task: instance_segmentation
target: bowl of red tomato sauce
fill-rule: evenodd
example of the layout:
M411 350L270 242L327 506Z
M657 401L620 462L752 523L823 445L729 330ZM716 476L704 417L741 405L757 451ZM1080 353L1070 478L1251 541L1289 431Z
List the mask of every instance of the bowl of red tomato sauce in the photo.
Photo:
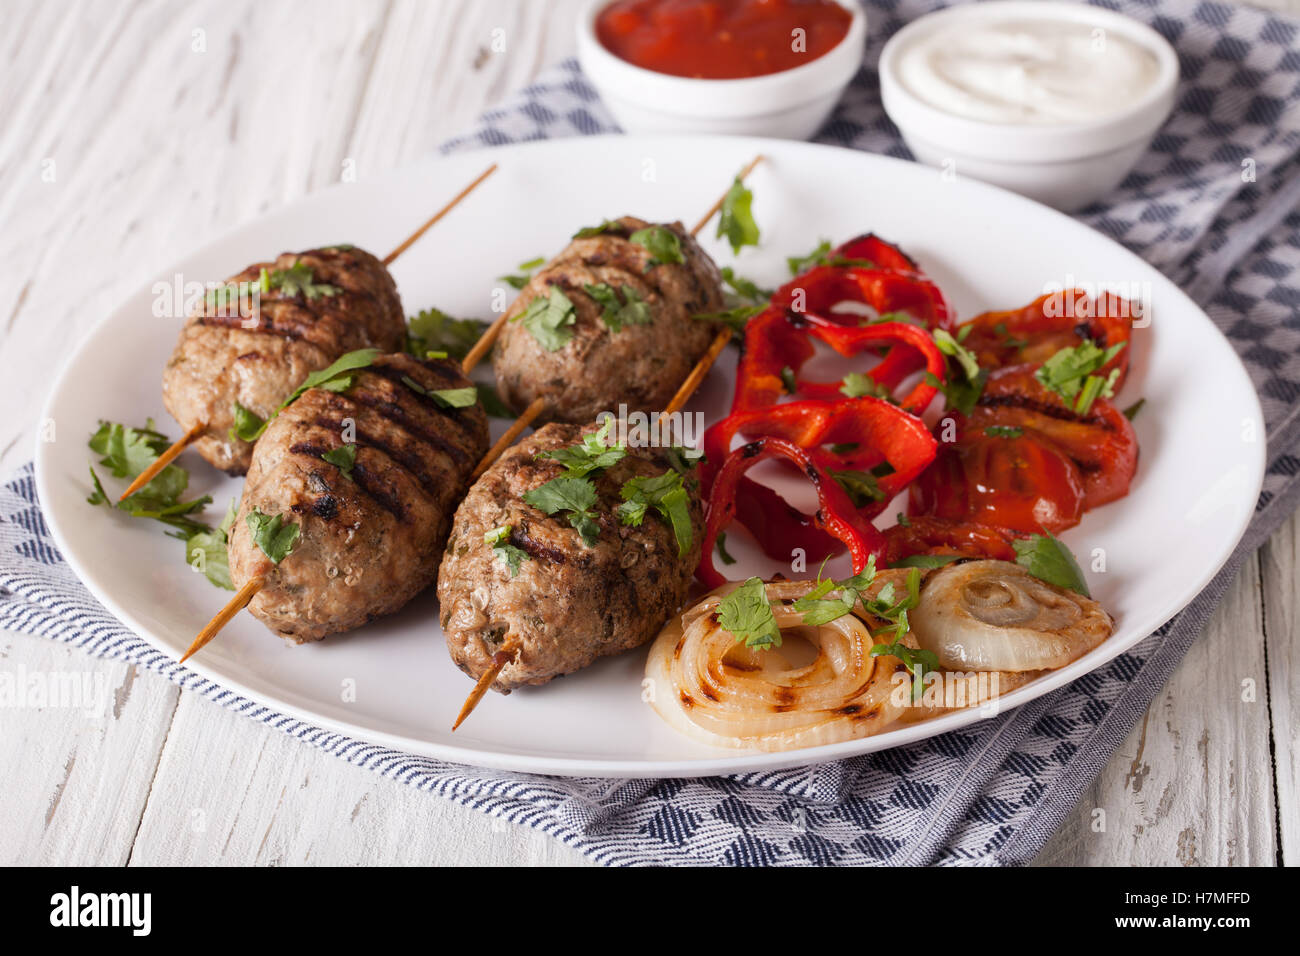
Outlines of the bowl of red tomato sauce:
M577 23L579 62L620 125L630 133L714 133L808 139L822 126L863 61L867 25L864 11L851 0L595 0Z

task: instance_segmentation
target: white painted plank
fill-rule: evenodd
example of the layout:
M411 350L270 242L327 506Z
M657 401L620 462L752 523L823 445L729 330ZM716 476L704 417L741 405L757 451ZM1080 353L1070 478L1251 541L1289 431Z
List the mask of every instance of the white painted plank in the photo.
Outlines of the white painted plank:
M1269 722L1258 558L1249 559L1203 634L1087 794L1035 862L1050 865L1272 865L1276 854L1273 775L1268 749ZM1104 830L1095 830L1095 809L1104 810Z
M1282 863L1289 866L1300 866L1300 610L1296 607L1300 598L1300 515L1296 515L1275 534L1261 551L1265 616L1264 622L1269 671L1268 687Z

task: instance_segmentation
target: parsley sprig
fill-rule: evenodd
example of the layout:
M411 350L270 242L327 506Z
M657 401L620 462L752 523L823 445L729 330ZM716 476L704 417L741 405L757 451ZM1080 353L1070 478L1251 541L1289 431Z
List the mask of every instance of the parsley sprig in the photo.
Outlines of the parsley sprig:
M988 378L988 371L980 367L974 353L964 347L959 340L943 329L936 329L931 333L936 345L947 358L948 372L946 381L940 381L933 373L926 371L924 378L926 383L939 389L945 396L947 408L958 411L963 415L970 415L981 396Z
M281 514L269 515L264 514L255 506L246 519L254 543L273 564L278 565L291 554L300 535L301 529L297 523L285 521Z
M680 239L677 234L667 227L659 225L652 225L632 233L628 240L650 251L651 257L644 270L649 271L659 265L684 263L684 259Z
M1114 397L1114 388L1120 371L1117 367L1105 376L1094 374L1112 360L1128 343L1122 342L1103 350L1089 339L1076 346L1063 348L1047 359L1034 374L1039 383L1062 398L1079 415L1087 415L1096 399Z
M296 262L287 269L260 269L259 282L263 295L277 290L287 297L302 296L308 300L312 300L322 296L331 297L343 291L336 286L325 283L316 283L312 268L301 262Z
M687 554L693 542L693 532L689 506L690 498L681 473L671 468L661 475L652 477L642 476L633 477L623 484L620 491L623 502L617 509L617 514L623 525L640 526L649 510L653 509L660 514L673 530L677 544L679 559Z
M719 605L717 612L718 625L748 647L762 649L781 646L782 640L780 629L775 620L764 582L756 576L750 578L727 595Z
M572 302L559 287L551 287L546 296L537 296L529 301L524 311L514 317L513 321L520 322L547 351L556 351L564 347L573 337L573 326L576 320L576 312Z
M492 548L495 558L503 563L507 568L512 578L518 576L522 560L531 560L527 552L511 543L510 538L513 526L506 524L490 530L484 534L484 542Z
M648 304L632 286L622 285L621 295L614 287L604 282L595 284L585 284L583 289L602 309L602 321L614 333L621 331L624 326L648 324L652 321L652 315Z
M760 231L752 212L753 193L743 183L738 175L722 201L716 236L720 238L726 238L735 255L744 245L757 245L760 237Z
M440 352L452 358L460 359L464 357L481 336L486 324L474 319L458 319L450 316L435 307L423 310L408 319L405 351L418 358L426 358L430 352Z

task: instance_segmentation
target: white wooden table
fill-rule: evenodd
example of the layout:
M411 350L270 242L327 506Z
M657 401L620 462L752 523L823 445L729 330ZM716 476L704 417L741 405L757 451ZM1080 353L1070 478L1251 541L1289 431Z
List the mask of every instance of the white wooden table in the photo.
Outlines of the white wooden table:
M541 69L572 52L572 19L583 0L402 0L146 2L7 0L0 101L0 475L28 460L50 374L80 333L182 252L221 230L338 180L346 162L361 179L416 161ZM0 669L101 675L114 690L111 718L94 722L69 709L6 709L0 719L0 864L581 864L579 853L533 831L504 824L356 768L134 668L98 660L39 638L0 632ZM1040 858L1045 863L1299 864L1300 619L1296 601L1300 523L1294 517L1246 566L1209 629ZM1300 9L1300 0L1272 0L1272 6ZM1105 810L1105 830L1096 830L1096 808ZM1253 682L1254 697L1243 701L1243 682Z

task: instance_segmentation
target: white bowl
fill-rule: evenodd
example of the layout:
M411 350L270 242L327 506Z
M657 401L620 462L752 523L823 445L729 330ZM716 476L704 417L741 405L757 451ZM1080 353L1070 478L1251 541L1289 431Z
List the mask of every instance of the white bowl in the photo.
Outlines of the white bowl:
M597 40L594 20L610 0L593 0L576 24L579 63L620 125L628 134L661 133L754 135L807 140L824 124L841 95L859 68L865 52L866 15L853 0L836 0L853 15L847 33L837 46L809 63L778 73L743 79L700 79L668 75L639 67L614 55Z
M878 69L883 106L918 160L1016 191L1066 212L1083 208L1116 188L1134 166L1172 110L1180 69L1175 51L1157 32L1130 18L1095 6L1042 0L996 0L946 9L920 18L895 34L883 49ZM999 123L970 119L936 108L916 97L898 77L898 60L910 44L956 23L983 23L1003 20L1053 20L1082 23L1122 36L1150 51L1157 61L1158 75L1148 92L1108 118L1089 122L1059 125Z

